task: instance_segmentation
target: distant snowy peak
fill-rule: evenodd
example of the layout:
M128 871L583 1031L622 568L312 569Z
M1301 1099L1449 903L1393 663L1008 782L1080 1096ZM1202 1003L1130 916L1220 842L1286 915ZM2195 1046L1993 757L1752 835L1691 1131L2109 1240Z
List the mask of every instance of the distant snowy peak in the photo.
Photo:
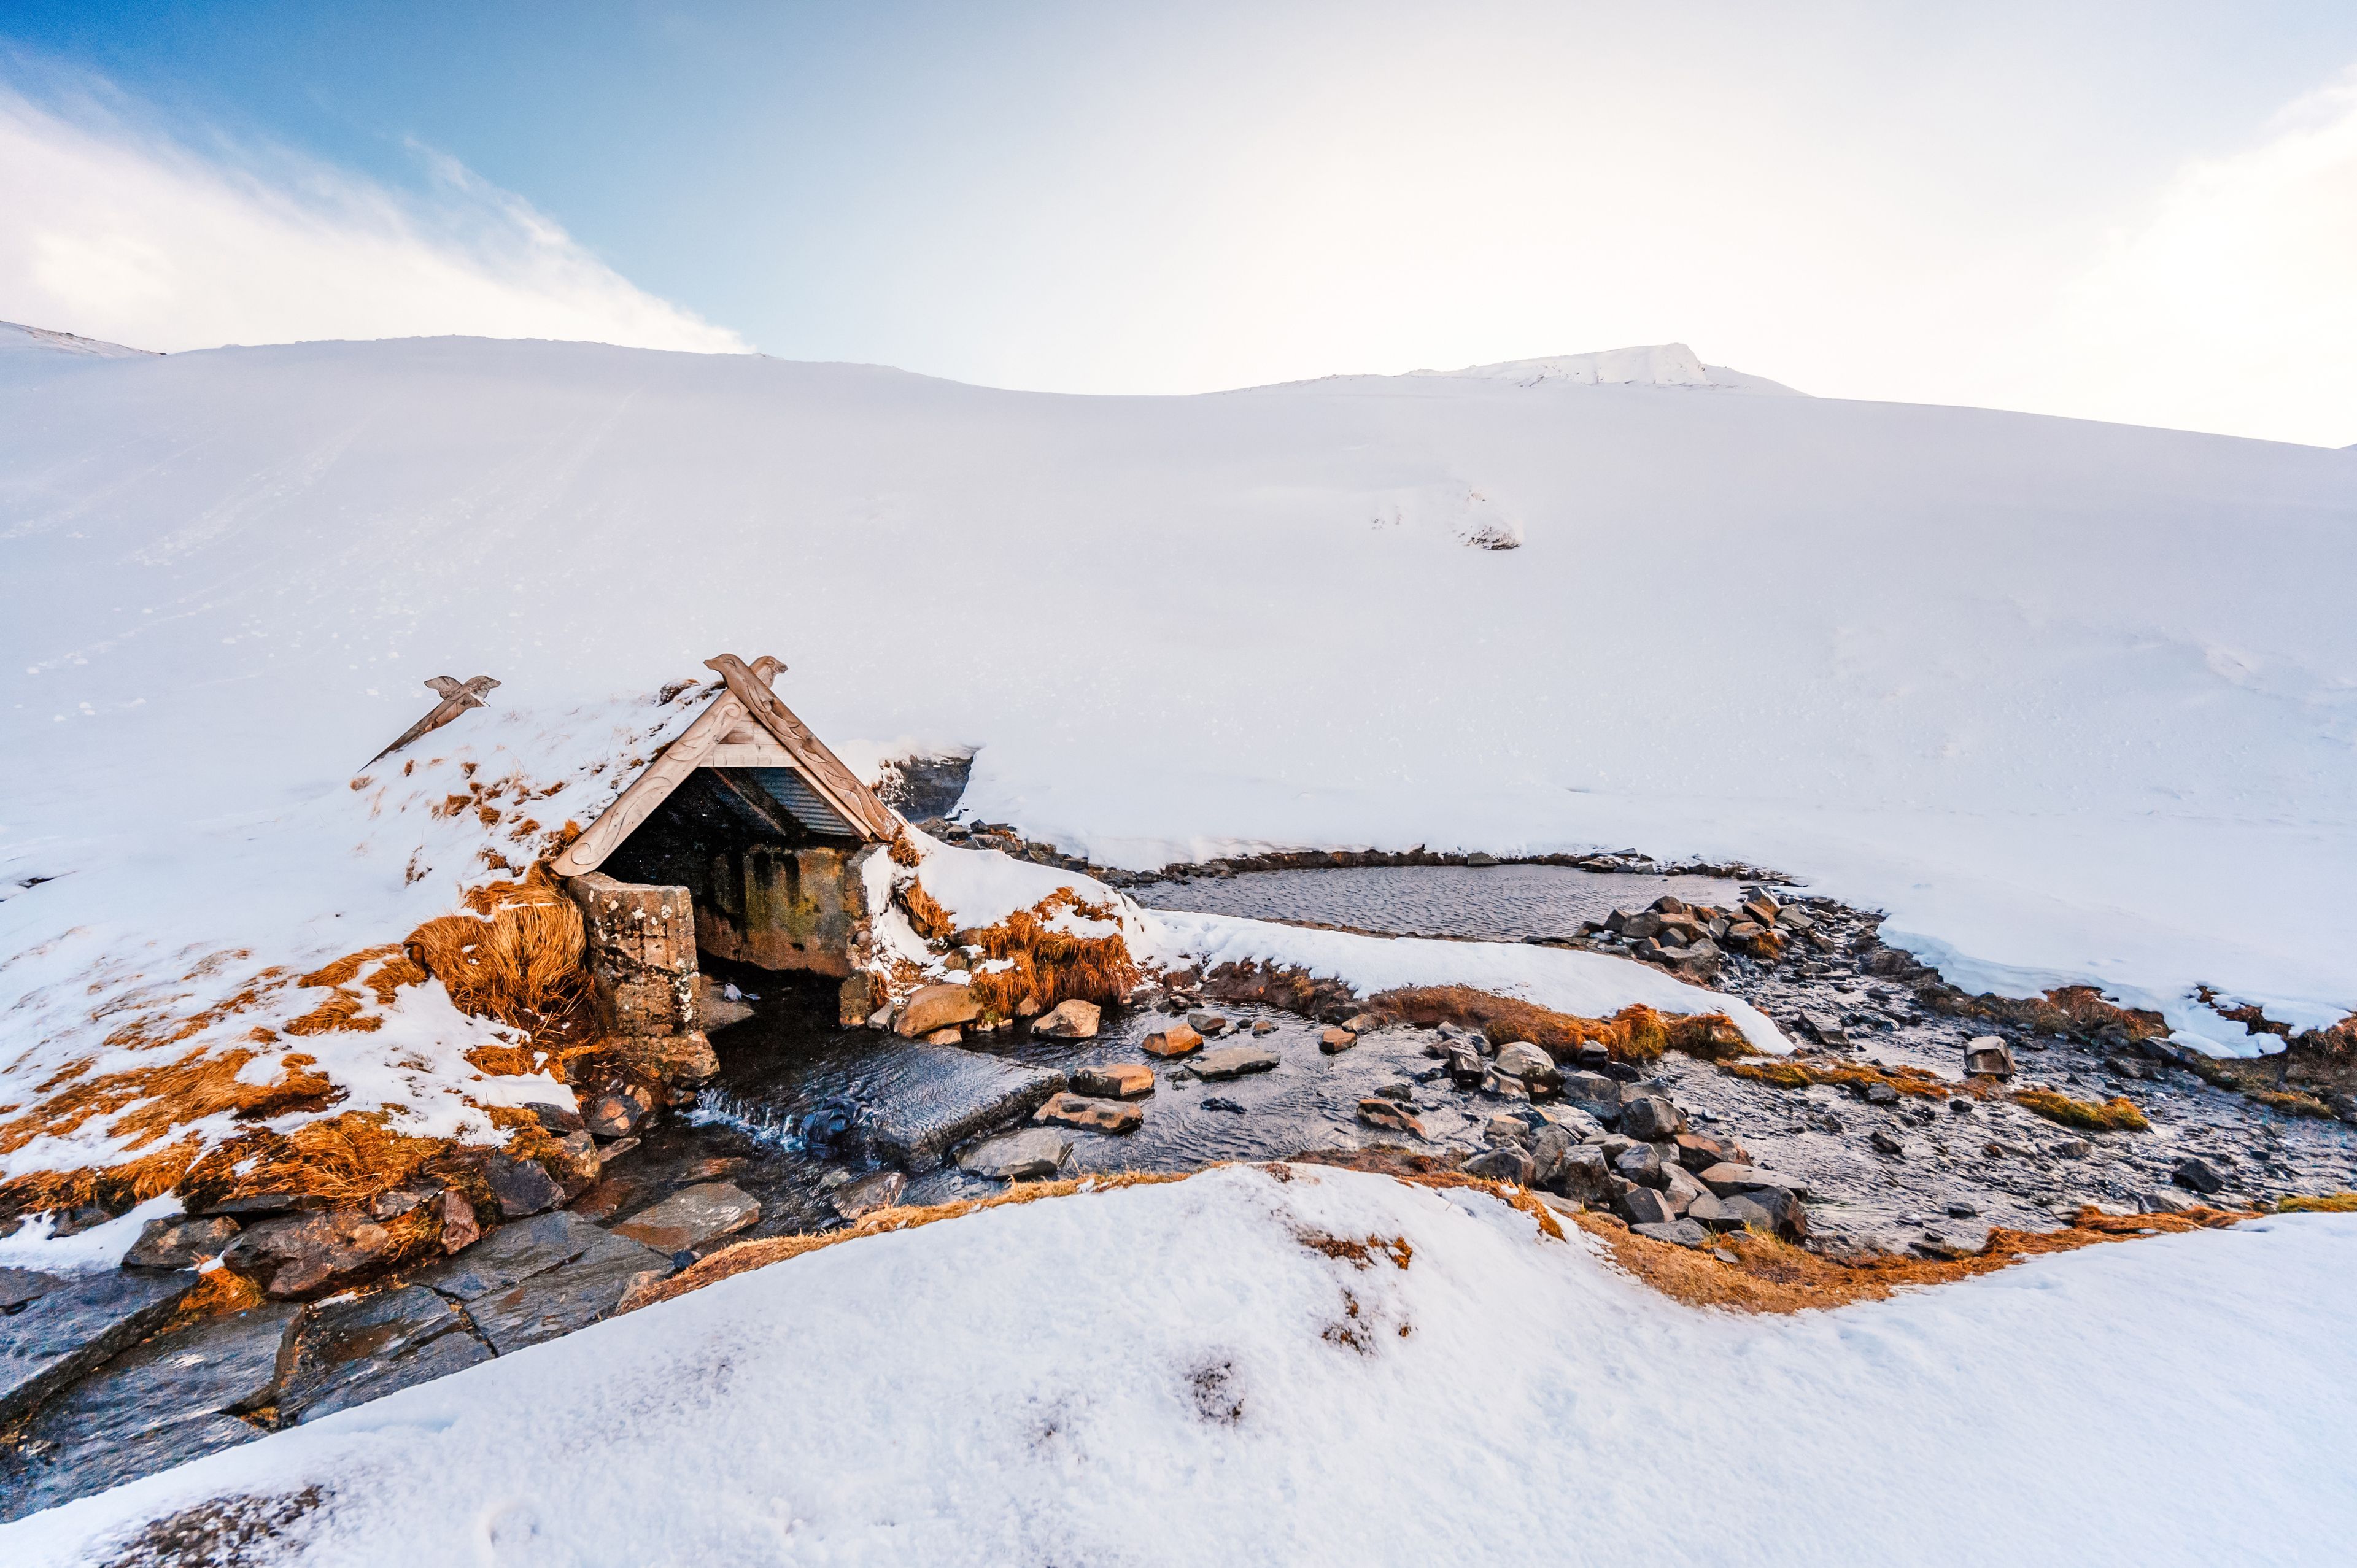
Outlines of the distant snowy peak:
M1583 385L1650 385L1804 395L1783 384L1724 367L1705 365L1688 345L1674 344L1624 348L1592 353L1552 356L1444 371L1420 370L1409 372L1411 376L1512 381L1528 387L1552 382Z
M0 320L0 353L48 351L105 359L159 357L151 351L80 337L72 334Z

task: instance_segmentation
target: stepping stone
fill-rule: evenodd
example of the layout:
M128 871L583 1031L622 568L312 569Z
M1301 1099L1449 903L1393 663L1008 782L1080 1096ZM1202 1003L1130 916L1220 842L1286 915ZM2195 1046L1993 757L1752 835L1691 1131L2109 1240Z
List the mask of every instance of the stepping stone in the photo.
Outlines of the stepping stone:
M1134 1099L1152 1094L1155 1088L1154 1069L1148 1065L1141 1063L1121 1063L1082 1069L1073 1073L1072 1087L1077 1093L1101 1099Z
M1263 1047L1240 1044L1206 1052L1190 1064L1197 1076L1208 1080L1225 1080L1247 1074L1268 1071L1279 1066L1281 1059L1276 1053Z
M958 1165L968 1173L997 1180L1014 1180L1054 1176L1069 1156L1072 1146L1071 1139L1051 1128L1037 1127L995 1138L962 1155Z
M1349 1029L1340 1027L1329 1027L1322 1032L1319 1042L1320 1053L1331 1055L1352 1049L1358 1042L1358 1036Z
M1188 1025L1206 1037L1218 1036L1229 1027L1229 1020L1223 1015L1210 1012L1190 1012L1187 1016Z
M1202 1036L1189 1025L1179 1024L1164 1030L1147 1035L1140 1043L1140 1048L1149 1055L1166 1058L1185 1056L1200 1048L1203 1043Z
M1143 1109L1119 1101L1090 1098L1067 1091L1054 1096L1033 1115L1034 1122L1049 1122L1107 1133L1125 1133L1135 1130L1144 1122Z
M641 1244L666 1258L751 1225L760 1218L760 1202L728 1182L712 1182L685 1187L611 1229L613 1234Z
M112 1270L82 1276L70 1276L32 1296L25 1305L0 1319L0 1424L13 1420L121 1350L155 1331L199 1281L192 1271L162 1274ZM32 1288L20 1278L11 1291Z
M1062 1071L1024 1065L964 1048L896 1043L862 1060L859 1092L866 1113L861 1129L872 1152L888 1163L915 1173L936 1168L950 1149L991 1131L1021 1122L1068 1081Z
M1032 1023L1031 1031L1034 1036L1053 1038L1093 1038L1098 1032L1101 1021L1101 1009L1097 1004L1075 998L1064 1001Z
M1426 1136L1421 1122L1408 1109L1392 1099L1371 1095L1360 1101L1357 1107L1357 1117L1360 1122L1388 1131L1404 1132L1422 1141Z

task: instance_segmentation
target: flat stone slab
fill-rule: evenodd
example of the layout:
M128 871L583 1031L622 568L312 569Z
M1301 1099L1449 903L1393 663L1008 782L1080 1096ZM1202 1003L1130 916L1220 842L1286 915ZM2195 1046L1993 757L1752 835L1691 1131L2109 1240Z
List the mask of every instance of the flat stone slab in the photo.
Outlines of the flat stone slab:
M492 1352L466 1329L465 1320L447 1301L420 1284L382 1291L353 1302L315 1309L296 1330L290 1369L280 1384L278 1405L281 1420L307 1421L487 1360Z
M261 1436L262 1429L236 1416L274 1401L281 1363L303 1309L291 1304L275 1304L202 1322L134 1348L45 1404L27 1424L10 1463L0 1462L0 1519L18 1518Z
M728 1182L711 1182L685 1187L611 1229L613 1234L651 1248L664 1258L749 1226L760 1218L760 1202Z
M1050 1128L1037 1127L995 1138L962 1155L957 1164L966 1172L992 1179L1007 1180L1044 1177L1054 1175L1070 1156L1072 1145L1071 1138Z
M1066 1091L1054 1096L1033 1115L1036 1122L1051 1122L1083 1130L1109 1133L1131 1133L1144 1122L1143 1109L1116 1100L1094 1099Z
M610 1315L624 1294L642 1279L667 1277L673 1270L669 1255L619 1235L601 1235L597 1243L572 1261L527 1277L507 1288L473 1300L468 1309L477 1329L500 1356L583 1328Z
M33 1296L21 1308L0 1318L0 1424L25 1414L48 1396L160 1326L175 1306L199 1283L195 1273L161 1274L113 1270L68 1278Z
M68 1283L68 1277L11 1266L0 1268L0 1312L28 1303Z
M569 1211L556 1211L506 1224L453 1258L409 1276L407 1282L421 1284L467 1303L538 1273L572 1262L609 1239L606 1230Z
M1271 1070L1280 1065L1281 1058L1275 1052L1256 1045L1238 1044L1204 1052L1189 1065L1197 1076L1207 1080L1224 1080L1248 1074Z
M1072 1090L1079 1094L1103 1099L1132 1099L1151 1095L1155 1090L1155 1074L1152 1066L1143 1063L1117 1063L1081 1068L1074 1071L1071 1081Z
M951 1148L980 1134L1021 1122L1067 1083L1065 1074L957 1047L912 1044L899 1046L863 1064L858 1099L869 1110L865 1130L872 1149L887 1160L919 1172L937 1166Z
M1657 1240L1699 1251L1709 1242L1711 1233L1691 1219L1680 1219L1673 1221L1632 1224L1630 1228L1631 1233Z

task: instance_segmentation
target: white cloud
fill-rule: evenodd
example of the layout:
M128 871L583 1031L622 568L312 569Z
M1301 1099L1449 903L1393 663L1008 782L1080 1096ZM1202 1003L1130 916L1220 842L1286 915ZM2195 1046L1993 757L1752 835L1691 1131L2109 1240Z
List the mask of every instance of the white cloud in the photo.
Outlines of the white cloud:
M2050 369L2057 383L2038 404L2093 417L2336 446L2357 442L2357 71L2298 101L2277 116L2262 145L2237 156L2192 162L2179 173L2142 224L2115 236L2104 257L2072 287L2055 318L2050 341L2073 365Z
M712 353L748 350L740 337L635 287L516 196L492 188L450 158L426 152L434 189L429 199L407 198L354 175L279 153L204 156L92 108L56 113L3 88L0 94L0 317L166 351L223 344L450 334L587 340Z

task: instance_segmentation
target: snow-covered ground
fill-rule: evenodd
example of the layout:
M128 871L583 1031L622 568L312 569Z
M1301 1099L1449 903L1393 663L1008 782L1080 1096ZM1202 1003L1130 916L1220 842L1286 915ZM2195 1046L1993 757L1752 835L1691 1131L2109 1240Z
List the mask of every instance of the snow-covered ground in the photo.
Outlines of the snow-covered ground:
M974 749L973 811L1119 865L1284 845L1463 846L1503 853L1631 846L1770 863L1893 916L1885 929L1976 990L2090 979L2235 1049L2254 1043L2189 1000L2201 983L2310 1026L2357 1005L2342 909L2357 876L2357 631L2343 601L2357 567L2357 461L2340 452L2006 414L1763 394L1716 371L1680 385L1668 349L1586 358L1593 373L1353 377L1200 398L1081 398L991 392L880 369L545 343L436 339L114 358L39 350L0 355L0 1061L86 1054L115 1000L194 1006L264 964L302 965L398 938L548 829L588 815L685 715L652 694L721 649L787 659L779 691L823 736ZM336 1073L382 1071L388 1095L436 1101L476 1033L434 1017L390 1060L395 1031L316 1039ZM491 701L353 789L363 761L431 704L425 675L498 676ZM511 779L494 825L434 810L475 783Z
M1490 1197L1303 1166L1286 1182L1252 1167L1009 1208L824 1250L0 1529L0 1556L17 1568L100 1562L146 1520L214 1498L286 1498L316 1486L318 1506L240 1561L369 1563L1418 1563L1488 1561L2139 1564L2343 1563L2357 1520L2357 1451L2346 1391L2357 1383L2357 1334L2343 1285L2357 1260L2357 1216L2298 1216L2050 1257L1935 1292L1782 1319L1745 1318L1674 1306L1609 1267L1578 1234L1556 1241ZM1369 1245L1363 1263L1317 1250L1333 1240Z

